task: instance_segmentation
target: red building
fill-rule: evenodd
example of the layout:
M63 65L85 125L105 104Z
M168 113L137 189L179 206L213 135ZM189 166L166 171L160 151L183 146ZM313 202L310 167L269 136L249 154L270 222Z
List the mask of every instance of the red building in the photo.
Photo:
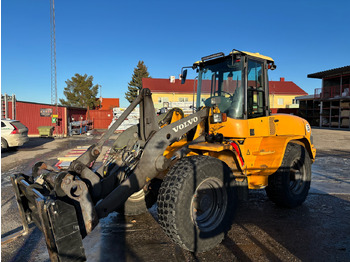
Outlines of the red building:
M69 123L76 121L93 120L93 128L98 129L107 129L113 118L113 107L119 107L119 98L100 98L101 102L101 108L97 110L89 110L89 114L86 108L82 108L66 106L57 106L57 110L54 105L42 103L38 103L23 101L15 101L17 100L14 98L6 96L2 96L2 118L6 118L15 119L21 121L24 125L28 127L28 135L39 135L38 127L43 126L51 126L55 128L54 134L57 135L67 136L68 132ZM53 124L53 118L58 120ZM15 102L13 107L13 101Z
M101 104L101 108L100 106L99 110L111 110L116 107L119 107L119 98L104 98L100 97L99 99Z
M62 106L58 106L56 112L56 107L53 105L41 103L37 103L22 101L16 101L13 108L13 101L8 101L8 108L12 110L7 110L7 115L1 115L4 117L21 121L24 125L28 127L28 135L39 135L38 126L51 126L55 127L55 134L60 135L66 136L68 132L68 123L71 121L86 120L86 109L82 108ZM57 119L56 123L52 123L52 117Z

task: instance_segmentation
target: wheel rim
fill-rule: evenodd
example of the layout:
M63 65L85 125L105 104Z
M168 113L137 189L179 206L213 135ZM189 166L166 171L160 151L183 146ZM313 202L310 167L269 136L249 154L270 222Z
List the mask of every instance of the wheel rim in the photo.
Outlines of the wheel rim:
M295 160L292 165L290 170L290 174L289 178L290 178L289 184L291 192L296 195L302 192L305 186L305 182L306 176L305 168L300 161L301 160Z
M195 193L192 198L191 205L191 217L194 224L203 232L210 231L216 228L221 222L225 214L227 206L227 193L225 188L221 180L214 178L210 178L203 181L196 189Z
M144 190L143 189L139 190L138 192L136 192L129 197L129 200L132 201L138 202L139 201L143 199L144 199L145 195Z

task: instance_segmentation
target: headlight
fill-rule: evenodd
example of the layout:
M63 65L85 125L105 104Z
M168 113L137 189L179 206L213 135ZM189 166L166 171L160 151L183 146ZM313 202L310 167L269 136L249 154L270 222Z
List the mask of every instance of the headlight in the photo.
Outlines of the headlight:
M226 113L214 113L212 117L212 123L218 123L225 122L227 121L227 117Z
M311 128L309 124L307 122L306 125L305 125L307 133L310 133L311 132Z

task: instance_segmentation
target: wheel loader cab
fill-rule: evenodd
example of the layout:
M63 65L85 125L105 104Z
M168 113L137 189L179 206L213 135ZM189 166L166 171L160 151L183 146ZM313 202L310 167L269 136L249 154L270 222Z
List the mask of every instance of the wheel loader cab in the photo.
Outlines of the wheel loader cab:
M193 65L199 68L197 95L197 109L203 106L210 107L217 106L222 114L223 112L228 118L235 119L250 119L269 115L268 100L268 83L267 70L269 64L273 64L273 59L255 54L248 55L248 53L234 51L230 55L207 60L204 57L201 62L197 62Z

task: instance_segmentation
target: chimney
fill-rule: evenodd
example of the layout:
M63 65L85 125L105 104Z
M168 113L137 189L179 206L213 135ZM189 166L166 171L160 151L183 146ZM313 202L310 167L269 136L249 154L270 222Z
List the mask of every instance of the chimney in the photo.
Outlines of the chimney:
M284 77L280 77L280 82L284 82L285 80L285 78Z
M170 76L169 81L170 79L170 83L175 83L175 76Z

